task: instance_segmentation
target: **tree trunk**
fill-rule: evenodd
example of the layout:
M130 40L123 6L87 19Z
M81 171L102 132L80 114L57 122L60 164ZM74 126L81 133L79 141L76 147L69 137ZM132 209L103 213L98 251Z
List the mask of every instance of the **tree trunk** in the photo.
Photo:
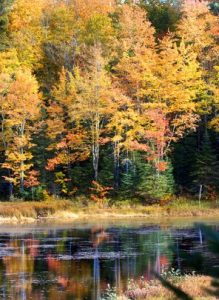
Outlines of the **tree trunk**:
M32 200L34 200L34 187L31 187L31 192Z
M92 156L93 160L94 178L96 182L98 180L98 176L99 160L99 151L100 147L99 144L100 126L99 115L98 112L95 116L94 124L92 126Z
M120 152L118 144L118 142L115 142L114 145L114 188L117 189L119 188L120 174L120 162L119 160L120 156Z
M24 160L21 160L20 167L21 170L20 175L20 189L21 195L23 194L24 190ZM24 135L25 125L25 119L21 125L20 131L21 133L21 137L25 136ZM24 152L24 148L22 146L20 149L20 153L23 157Z
M10 181L9 186L9 197L10 201L13 201L14 199L13 189L13 185Z
M24 162L22 159L20 166L21 170L20 175L20 191L22 195L24 191L24 169L23 171L24 167ZM21 148L21 154L23 154L23 148Z
M199 207L201 205L201 201L202 195L203 185L201 184L199 188Z
M13 187L13 183L11 182L9 182L9 200L12 201L14 200ZM8 177L10 178L11 177L11 173L9 169L8 171Z

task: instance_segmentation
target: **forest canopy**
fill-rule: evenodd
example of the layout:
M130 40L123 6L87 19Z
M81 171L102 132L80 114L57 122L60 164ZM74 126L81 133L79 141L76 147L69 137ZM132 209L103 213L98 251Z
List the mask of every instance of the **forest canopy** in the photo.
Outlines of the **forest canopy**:
M218 111L219 99L219 23L217 2L195 1L154 0L142 1L84 0L0 0L0 7L0 188L2 200L15 197L41 200L49 194L59 197L71 198L81 195L91 195L94 202L108 193L115 197L138 197L150 201L169 198L173 195L187 194L194 195L202 188L207 199L215 198L219 190L219 115Z

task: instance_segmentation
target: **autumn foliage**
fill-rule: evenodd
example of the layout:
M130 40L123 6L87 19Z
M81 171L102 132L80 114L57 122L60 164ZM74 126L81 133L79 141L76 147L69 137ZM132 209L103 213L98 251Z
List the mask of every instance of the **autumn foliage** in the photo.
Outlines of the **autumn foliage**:
M15 0L8 11L8 26L5 34L10 42L0 52L0 90L1 184L5 186L8 196L17 195L21 196L27 191L34 189L46 190L50 194L68 197L88 191L87 187L92 180L92 201L102 203L113 186L116 193L124 190L124 186L128 187L132 194L137 192L140 178L143 183L153 181L160 186L169 185L170 172L173 180L172 162L176 145L197 131L198 147L200 149L203 132L210 129L218 132L218 102L219 98L218 85L219 74L218 55L218 17L212 13L206 3L186 0L180 7L181 11L178 22L173 26L174 30L165 31L152 26L147 13L148 5L139 5L135 1L125 4L119 1L85 0L54 1L50 0L33 1ZM147 188L145 183L145 193L153 195L153 186Z
M98 205L103 206L104 204L104 202L107 198L107 196L110 190L112 190L112 188L111 187L107 187L102 185L95 181L92 181L92 187L90 187L91 195L90 194L91 200L92 200L98 204Z

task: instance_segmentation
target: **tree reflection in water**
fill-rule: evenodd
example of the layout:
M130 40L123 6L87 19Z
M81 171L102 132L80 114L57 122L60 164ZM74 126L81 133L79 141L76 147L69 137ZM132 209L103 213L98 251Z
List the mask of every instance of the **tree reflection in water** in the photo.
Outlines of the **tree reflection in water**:
M182 271L190 271L191 263L184 254L189 252L191 257L193 253L206 251L205 240L200 228L163 228L159 226L123 227L109 227L97 226L89 228L77 228L61 230L34 230L30 233L25 233L18 235L6 233L0 235L0 299L26 300L30 299L37 300L52 300L57 299L62 300L75 299L79 300L88 299L99 300L109 284L116 288L118 294L126 288L128 279L144 277L145 280L151 280L154 271L161 273L169 268L178 268ZM193 263L192 268L207 274L208 264L204 260Z

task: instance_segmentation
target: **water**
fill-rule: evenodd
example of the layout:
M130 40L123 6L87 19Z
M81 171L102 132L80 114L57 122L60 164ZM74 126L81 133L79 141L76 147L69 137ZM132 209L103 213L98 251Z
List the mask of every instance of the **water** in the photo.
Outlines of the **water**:
M200 228L191 226L172 226L168 225L135 223L119 224L112 225L90 224L77 224L70 226L51 228L47 226L38 226L31 228L1 228L0 235L0 299L25 300L33 299L42 300L47 299L51 300L86 299L99 299L109 285L115 287L119 291L124 290L129 279L143 277L147 280L152 278L154 271L161 273L171 268L178 269L183 273L195 271L201 274L207 274L210 268L218 263L217 259L209 254L205 242L205 238ZM202 253L203 257L193 258L193 254ZM219 228L217 225L212 225L215 229Z

